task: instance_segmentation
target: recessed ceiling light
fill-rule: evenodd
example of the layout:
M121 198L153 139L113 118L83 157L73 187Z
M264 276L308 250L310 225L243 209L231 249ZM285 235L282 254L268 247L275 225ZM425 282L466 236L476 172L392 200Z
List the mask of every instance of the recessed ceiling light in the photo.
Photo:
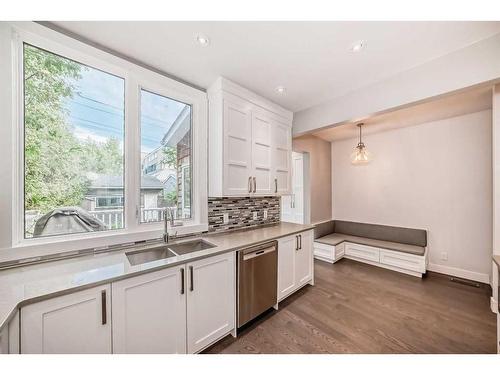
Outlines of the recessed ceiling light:
M275 91L279 94L284 94L286 90L287 89L283 86L280 86L276 87Z
M199 34L196 38L197 41L200 45L205 47L209 45L210 43L210 42L209 38L204 35Z
M366 43L365 41L361 40L359 40L351 45L350 50L355 53L358 52L359 52L365 47Z

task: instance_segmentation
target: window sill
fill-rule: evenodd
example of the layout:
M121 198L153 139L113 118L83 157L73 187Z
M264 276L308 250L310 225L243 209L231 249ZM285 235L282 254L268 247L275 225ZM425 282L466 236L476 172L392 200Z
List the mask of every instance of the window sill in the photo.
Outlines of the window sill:
M8 261L32 257L61 253L92 248L104 248L108 246L134 242L161 238L164 233L163 223L150 223L140 225L135 231L125 230L115 230L107 232L99 232L50 237L33 239L23 239L11 248L4 249L0 249L0 262ZM208 230L208 223L190 223L191 224L170 228L168 233L182 235L200 233Z

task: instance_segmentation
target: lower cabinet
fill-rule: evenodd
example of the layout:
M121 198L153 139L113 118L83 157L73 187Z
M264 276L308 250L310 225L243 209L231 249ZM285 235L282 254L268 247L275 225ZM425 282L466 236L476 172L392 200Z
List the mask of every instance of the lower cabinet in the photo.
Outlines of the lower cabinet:
M235 329L235 316L236 302L235 253L231 252L189 263L129 278L101 286L27 305L21 309L21 353L197 353ZM5 331L1 331L0 352L6 351Z
M101 353L112 353L111 326L111 305L110 294L111 288L109 284L54 298L26 306L21 309L21 353L36 354L46 353L51 354L80 353L84 354Z
M205 258L201 260L123 280L113 283L113 353L196 353L232 331L235 325L235 254L231 253Z
M307 231L295 235L282 238L278 240L278 301L283 299L301 287L308 283L313 283L313 235L312 231Z
M185 267L182 265L122 280L112 284L112 299L113 353L186 353L186 306Z
M206 258L186 265L187 287L187 353L196 353L230 332L235 328L235 321L236 297L235 253L231 252L227 254Z

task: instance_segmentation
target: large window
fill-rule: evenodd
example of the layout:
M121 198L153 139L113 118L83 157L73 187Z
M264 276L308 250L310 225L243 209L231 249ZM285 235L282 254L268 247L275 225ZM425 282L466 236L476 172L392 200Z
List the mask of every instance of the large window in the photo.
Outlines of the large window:
M24 73L24 230L26 238L105 230L124 228L124 104L125 88L123 79L33 46L24 43L23 53Z
M181 102L146 90L141 90L141 154L142 160L141 193L141 222L151 222L164 220L165 209L168 208L176 220L185 220L191 218L190 204L186 205L186 192L191 191L191 179L189 173L191 162L192 113L190 105ZM172 184L172 180L177 182Z
M32 32L23 32L21 25L15 37L18 48L15 56L20 62L13 80L19 103L14 129L19 153L14 158L17 192L11 196L15 206L13 247L31 246L49 252L149 239L160 238L164 228L162 222L167 207L175 216L177 234L185 234L207 230L207 101L205 93L161 75L33 24L29 27L43 34L43 39Z

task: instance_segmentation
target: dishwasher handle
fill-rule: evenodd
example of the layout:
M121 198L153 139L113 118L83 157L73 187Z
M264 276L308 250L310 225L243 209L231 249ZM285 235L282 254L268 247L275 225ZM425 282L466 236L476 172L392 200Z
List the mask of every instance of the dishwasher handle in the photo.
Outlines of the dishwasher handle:
M265 248L258 248L253 251L246 253L243 254L243 261L245 261L258 257L268 254L272 252L276 251L276 246L273 245Z

